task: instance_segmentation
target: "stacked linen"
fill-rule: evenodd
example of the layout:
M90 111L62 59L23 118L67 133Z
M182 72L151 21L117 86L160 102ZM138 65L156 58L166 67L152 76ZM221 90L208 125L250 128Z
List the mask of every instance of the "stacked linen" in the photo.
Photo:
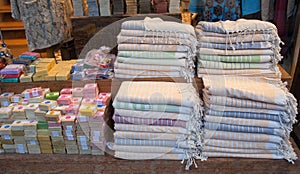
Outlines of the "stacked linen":
M255 80L244 77L207 77L203 77L204 86L203 93L205 106L204 127L205 141L204 150L204 155L211 157L233 157L254 158L285 159L291 162L297 158L289 141L289 135L292 129L292 124L296 122L295 117L297 113L297 104L295 99L283 84L278 84L274 85L263 80Z
M198 77L202 77L207 74L212 75L241 76L280 79L280 73L277 64L281 59L280 52L279 54L281 41L277 34L277 30L276 26L268 22L256 20L250 20L240 19L236 21L202 22L204 21L199 22L196 29L198 40L199 53L198 58Z
M137 20L122 22L121 31L118 37L118 57L114 68L116 78L132 78L136 77L141 78L166 77L183 77L187 79L194 77L194 58L196 50L196 42L197 42L194 28L190 25L167 21L164 21L159 18L151 18L147 17L143 20Z
M188 166L192 165L194 158L204 159L201 155L201 122L202 116L200 110L201 101L195 89L192 84L184 83L162 82L131 82L125 81L122 84L114 100L113 105L115 109L114 119L115 123L114 144L112 148L115 150L115 157L126 159L154 159L152 158L181 160L188 159Z

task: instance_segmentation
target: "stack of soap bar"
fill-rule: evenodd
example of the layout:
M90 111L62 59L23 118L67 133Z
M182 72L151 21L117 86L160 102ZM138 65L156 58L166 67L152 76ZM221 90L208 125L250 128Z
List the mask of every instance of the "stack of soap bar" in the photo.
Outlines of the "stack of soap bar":
M25 111L26 117L31 120L36 120L35 111L37 108L38 110L39 104L28 104L30 105L26 105L24 109Z
M67 94L62 94L64 95L60 95L57 100L58 104L61 105L68 105L72 104L73 97L71 96L73 95Z
M39 109L42 111L46 111L47 112L53 109L57 106L57 102L53 100L47 100L43 101L43 102L39 104Z
M15 120L11 125L11 129L12 137L13 137L17 153L28 153L27 147L25 139L24 127L24 123L28 121L26 120Z
M25 106L21 105L18 105L14 107L12 113L13 111L13 118L16 119L22 120L26 120Z
M10 105L11 104L10 100L11 102L11 98L14 94L15 93L11 93L7 92L9 93L2 93L0 96L0 104L2 107L6 107Z
M16 153L16 149L15 146L11 133L11 125L9 124L6 124L2 125L0 129L0 134L2 139L1 143L2 141L2 146L4 150L5 153Z
M45 124L42 128L42 126L39 126L40 122L38 122L38 128L37 133L38 131L37 137L40 145L40 149L41 153L53 153L52 149L52 145L51 140L49 135L48 124L48 122L46 127Z
M96 105L92 104L87 104L89 105L82 104L80 107L79 111L81 116L94 116L97 110L97 109Z
M98 85L95 83L89 83L91 84L87 84L84 86L83 93L83 97L86 98L97 98L99 93Z
M23 124L26 144L28 151L28 153L33 154L40 153L39 147L39 143L37 137L37 126L38 122L36 121L28 121Z
M46 99L49 100L57 100L59 96L59 92L51 92L46 94Z
M72 92L73 97L83 97L84 94L83 93L84 88L78 87L77 87L73 89Z
M39 62L35 65L35 73L33 77L33 80L36 81L45 81L47 76L48 76L48 72L54 67L56 63L55 64L55 59L53 58L41 58L40 60L39 58Z
M63 133L65 141L65 143L67 154L78 154L79 152L77 143L76 138L76 126L75 124L76 116L68 115L64 116L63 116L61 120L63 128Z
M63 137L61 123L57 122L48 122L49 126L49 128L51 139L53 149L53 153L58 154L64 154L66 153L65 148L64 138Z
M22 65L11 64L9 65L8 65L3 69L0 71L0 74L2 77L1 81L4 82L18 82L19 80L19 78L23 72L24 68L24 66Z
M48 111L46 114L46 121L59 121L61 116L61 112L59 111Z

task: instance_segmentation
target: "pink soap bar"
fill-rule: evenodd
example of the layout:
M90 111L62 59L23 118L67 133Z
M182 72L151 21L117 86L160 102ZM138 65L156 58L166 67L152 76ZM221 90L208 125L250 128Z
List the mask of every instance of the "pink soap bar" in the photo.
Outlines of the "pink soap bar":
M60 92L60 94L72 94L72 88L63 88Z
M77 104L71 104L65 107L64 108L64 113L67 114L72 114L77 115L77 114L79 111L79 105Z
M86 98L96 98L99 92L98 85L95 83L90 83L92 84L87 84L84 86L83 93L83 97Z
M72 100L73 96L68 94L62 94L64 95L60 95L57 100L57 103L60 105L68 105L72 104Z
M82 100L82 104L95 104L96 102L97 101L93 98L85 98L83 99Z

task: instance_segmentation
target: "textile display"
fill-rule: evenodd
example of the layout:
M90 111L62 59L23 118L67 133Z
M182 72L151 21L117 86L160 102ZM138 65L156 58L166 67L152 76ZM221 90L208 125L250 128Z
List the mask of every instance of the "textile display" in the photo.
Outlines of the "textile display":
M189 83L194 76L194 60L196 53L197 40L194 28L190 25L167 21L164 21L159 18L151 18L147 17L143 20L132 20L123 22L121 26L121 31L117 37L118 47L118 56L115 67L115 78L144 78L167 77L184 77Z
M254 158L281 159L285 159L292 163L297 157L289 141L292 124L296 123L297 105L296 100L283 83L269 83L264 80L254 80L250 78L234 76L230 77L205 76L203 79L204 84L203 95L205 108L204 121L204 146L203 155L210 157L231 157Z
M115 123L114 143L109 143L109 147L115 150L115 157L126 159L150 159L154 158L161 159L187 160L186 169L193 164L195 159L206 159L201 153L203 137L201 129L202 121L202 103L195 89L191 83L157 82L137 82L123 81L113 103L115 110L113 118Z
M208 74L211 75L238 76L245 76L266 79L264 78L273 79L280 79L281 74L276 64L283 58L280 54L281 46L280 48L281 41L277 33L277 29L275 25L269 22L254 20L240 19L236 21L230 21L208 22L200 21L196 27L197 39L198 39L197 72L198 77L202 77Z

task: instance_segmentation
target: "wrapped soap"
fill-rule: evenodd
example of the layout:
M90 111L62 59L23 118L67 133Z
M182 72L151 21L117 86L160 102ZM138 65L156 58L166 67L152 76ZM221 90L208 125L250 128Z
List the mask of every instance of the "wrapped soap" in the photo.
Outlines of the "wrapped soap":
M46 111L47 112L53 109L57 106L57 102L53 100L47 100L43 101L43 102L39 104L39 109L42 111Z
M63 88L60 92L60 94L72 94L72 88Z
M0 119L7 119L11 117L12 113L12 108L10 107L1 107L0 110Z
M56 121L60 120L61 114L61 112L59 111L48 111L46 114L46 120L49 121Z
M76 120L76 116L74 115L66 115L61 117L61 121L63 126L72 125L74 125ZM68 127L66 127L66 129L71 130L73 130L73 126L72 128Z
M83 88L79 87L77 87L73 89L72 92L73 97L83 97Z
M27 100L31 103L40 103L44 101L44 95L41 96L30 98Z
M64 95L60 95L57 100L57 103L60 105L67 105L72 104L72 97L73 99L72 95L66 94L62 94Z
M13 95L10 99L10 100L12 103L16 103L20 102L22 98L20 94L15 94L17 95Z
M59 92L51 92L46 94L46 99L49 100L57 100L59 96Z
M26 117L29 119L35 119L36 118L35 115L35 111L39 106L39 104L28 104L30 105L26 105L24 109L25 111Z
M96 102L97 101L93 98L83 98L82 100L82 104L95 104Z
M91 84L87 84L84 86L83 93L83 97L86 98L95 98L97 97L99 92L98 85L95 83L89 83Z
M111 93L100 93L97 99L96 98L96 102L97 106L104 105L109 105L110 97L111 97Z
M79 110L81 115L84 116L94 116L95 112L96 114L97 109L96 105L89 105L91 104L87 105L83 104L81 105Z
M0 129L0 135L11 135L11 124L5 124L1 126Z
M65 114L76 114L74 115L78 114L80 105L76 104L71 104L66 106L63 108L64 115Z
M43 95L43 91L41 87L35 87L37 88L26 89L26 90L22 92L22 96L26 99L32 98L34 97L38 97Z
M73 97L73 104L77 104L80 105L82 101L82 97Z
M32 82L33 73L28 73L26 74L22 74L20 77L20 82Z

